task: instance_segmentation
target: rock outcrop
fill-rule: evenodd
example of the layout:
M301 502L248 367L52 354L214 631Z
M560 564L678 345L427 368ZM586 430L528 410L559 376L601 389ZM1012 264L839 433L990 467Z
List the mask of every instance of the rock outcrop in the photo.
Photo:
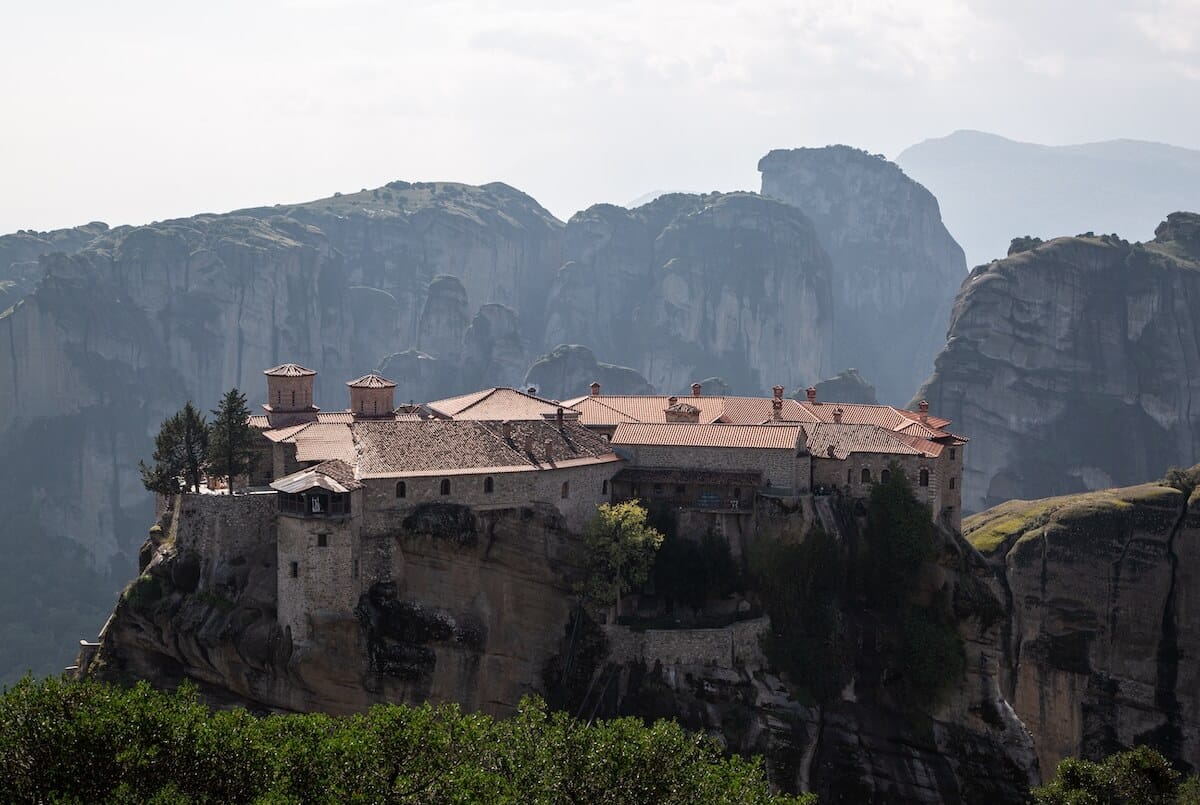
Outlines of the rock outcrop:
M25 230L13 234L0 236L0 310L7 307L32 291L41 275L38 258L57 252L70 253L81 249L88 243L109 233L109 227L101 222L93 222L82 226L45 232Z
M654 390L640 374L631 368L598 362L590 349L581 345L560 345L550 353L539 358L529 369L524 379L524 385L537 388L539 396L555 399L568 399L588 393L591 382L599 382L605 394L653 394Z
M1200 454L1200 399L1194 382L1200 371L1200 248L1196 236L1200 215L1173 212L1148 244L1130 243L1114 236L1083 236L1055 239L973 270L956 299L948 341L919 396L972 440L965 450L963 508L968 513L1015 498L1032 498L1143 482L1170 465L1190 466Z
M1011 501L965 521L964 536L987 556L1006 585L1010 613L1007 633L1005 694L1034 736L1044 775L1049 775L1061 758L1081 755L1095 760L1138 744L1151 744L1185 770L1200 768L1200 668L1192 659L1200 650L1200 494L1193 493L1189 482L1178 489L1161 483L1032 501Z
M831 326L831 268L808 219L795 208L752 193L698 195L670 194L634 210L599 204L573 216L566 227L563 265L550 291L544 340L547 349L560 344L585 344L603 358L631 367L658 389L684 388L702 376L719 375L741 393L761 393L776 383L792 385L829 369Z
M877 404L876 389L855 368L849 368L830 378L816 382L813 386L816 390L818 399L851 403L870 404ZM798 389L794 395L796 399L806 399L806 389Z
M963 253L943 224L935 197L888 160L847 146L772 151L759 161L763 193L797 206L811 220L821 244L833 263L833 366L857 366L876 384L883 403L906 403L944 343L952 300L967 271ZM808 374L808 378L825 376L823 372Z

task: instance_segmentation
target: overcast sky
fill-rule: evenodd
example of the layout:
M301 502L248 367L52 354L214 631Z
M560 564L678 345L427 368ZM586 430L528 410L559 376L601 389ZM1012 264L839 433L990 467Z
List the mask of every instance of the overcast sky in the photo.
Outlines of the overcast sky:
M401 0L260 0L192 2L72 1L4 2L0 25L0 232L66 226L97 219L119 224L318 197L405 180L505 181L531 194L561 218L597 201L624 203L651 190L757 189L756 160L771 148L847 143L892 157L909 144L967 127L1049 145L1128 137L1200 148L1200 0L1148 2L1033 0L970 2L966 0L681 2L405 2Z

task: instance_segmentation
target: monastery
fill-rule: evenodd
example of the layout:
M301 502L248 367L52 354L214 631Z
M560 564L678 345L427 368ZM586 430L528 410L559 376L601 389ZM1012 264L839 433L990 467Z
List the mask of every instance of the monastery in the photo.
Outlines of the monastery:
M757 509L769 497L793 501L838 492L851 498L866 499L874 482L886 479L891 462L900 465L936 521L958 530L964 439L945 429L951 422L931 415L923 401L916 413L888 406L825 402L809 387L806 400L787 399L780 385L769 398L706 395L697 383L686 397L605 395L595 382L585 396L561 401L542 399L534 389L493 388L423 404L394 406L395 384L373 373L349 382L349 409L323 412L312 403L315 372L291 363L266 370L268 401L250 423L261 435L258 468L248 485L277 496L278 618L298 642L309 632L309 613L319 608L349 612L372 580L363 545L431 504L458 504L440 510L478 513L547 503L557 509L568 529L579 532L601 503L634 499L724 532L752 530Z

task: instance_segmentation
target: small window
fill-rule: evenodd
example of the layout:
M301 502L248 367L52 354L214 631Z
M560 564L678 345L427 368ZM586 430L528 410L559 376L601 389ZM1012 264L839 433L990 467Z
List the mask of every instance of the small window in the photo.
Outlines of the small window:
M489 476L485 477L483 485L483 492L486 494L492 494L494 491L494 481L493 477Z
M395 494L396 498L405 498L407 493L406 485L406 481L400 481L396 483Z
M277 406L282 407L282 391L277 389Z
M609 492L609 485L608 480L602 480L602 495L607 495Z
M359 560L355 559L352 563L352 578L358 578L359 572Z
M849 486L852 482L852 469L847 468L847 478L846 482Z
M741 487L734 487L732 491L733 497L735 499L741 499Z
M291 395L291 403L293 407L296 405L296 394L295 390L292 390Z
M317 547L324 548L328 546L328 534L317 534Z
M440 493L442 496L446 496L450 495L451 491L451 485L449 479L442 479L440 485Z
M951 490L956 489L956 481L955 477L950 477L948 485Z
M929 487L929 473L928 469L922 468L919 473L919 486L924 487Z
M880 479L882 483L888 483L890 476L890 471L887 469L882 470L880 475Z
M631 493L632 497L636 498L640 497L640 486L636 484L631 486Z
M675 487L675 494L681 496L686 493L686 486L682 484L677 484Z
M864 467L861 471L861 483L871 483L871 473L869 468Z
M956 459L956 448L952 447L949 450L949 454L948 458L952 461Z
M564 481L561 486L561 491L560 495L563 500L569 498L569 481Z
M290 574L291 578L298 578L298 562L292 561L290 564Z
M654 494L661 494L663 490L662 484L658 483L653 485L653 490Z

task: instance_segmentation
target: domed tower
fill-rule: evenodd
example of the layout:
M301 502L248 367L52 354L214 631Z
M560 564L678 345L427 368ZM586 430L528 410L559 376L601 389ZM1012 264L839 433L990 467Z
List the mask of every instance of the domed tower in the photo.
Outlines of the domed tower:
M350 409L355 418L390 417L394 414L394 391L396 384L377 374L372 373L346 383L350 390Z
M296 364L288 363L263 371L267 378L268 394L268 401L263 407L267 413L271 428L283 427L308 421L315 421L319 409L313 405L313 385L316 372Z

